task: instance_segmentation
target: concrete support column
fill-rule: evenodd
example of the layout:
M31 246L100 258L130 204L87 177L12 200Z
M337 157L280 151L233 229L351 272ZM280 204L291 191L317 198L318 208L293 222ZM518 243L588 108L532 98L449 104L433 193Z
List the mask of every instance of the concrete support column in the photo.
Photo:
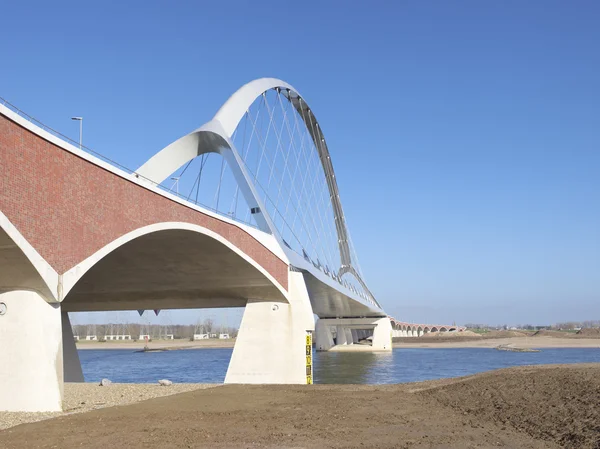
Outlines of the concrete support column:
M316 324L315 333L315 346L316 350L321 351L327 351L334 346L334 342L332 334L330 327L326 325L326 321L319 319Z
M352 330L349 328L345 328L346 336L346 340L348 345L352 345L354 341L353 340Z
M225 380L225 383L262 384L307 384L307 357L306 350L307 332L312 333L315 328L313 312L302 274L289 271L289 278L288 302L249 300L246 306Z
M79 357L74 339L72 328L68 314L64 311L61 315L62 327L63 354L64 376L64 382L84 382L84 378Z
M347 338L346 334L345 329L343 326L338 325L336 328L337 337L336 338L336 345L346 345L347 343Z
M374 322L375 326L373 333L372 348L375 350L379 350L392 351L392 339L391 335L392 331L391 322L389 318L385 317L386 318L381 318Z
M63 359L61 313L59 304L50 304L36 292L18 290L0 294L0 303L6 304L6 312L0 316L0 411L21 411L28 412L61 411L63 392Z

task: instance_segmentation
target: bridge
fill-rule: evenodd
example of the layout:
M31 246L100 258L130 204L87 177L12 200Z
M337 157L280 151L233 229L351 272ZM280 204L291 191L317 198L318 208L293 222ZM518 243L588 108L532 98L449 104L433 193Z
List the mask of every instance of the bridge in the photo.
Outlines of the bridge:
M392 322L367 287L348 231L327 142L314 113L296 89L281 80L266 78L253 81L234 92L211 120L167 146L134 171L123 167L51 129L5 101L0 107L0 350L0 411L60 411L64 381L84 381L67 312L232 307L246 307L224 383L312 383L312 350L334 350L342 346L374 351L392 351Z
M404 322L398 320L390 316L390 319L392 327L392 337L420 337L426 334L435 333L442 335L447 332L452 333L460 333L465 331L467 327L453 325L435 324L423 324Z

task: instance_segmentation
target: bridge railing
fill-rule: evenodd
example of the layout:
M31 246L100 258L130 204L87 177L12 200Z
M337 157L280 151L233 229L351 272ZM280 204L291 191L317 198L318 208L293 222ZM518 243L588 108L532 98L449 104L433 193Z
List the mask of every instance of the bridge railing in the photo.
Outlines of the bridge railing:
M228 214L221 212L214 208L205 204L198 202L152 180L139 174L134 170L117 162L114 160L80 143L45 124L39 120L26 113L10 102L2 97L0 97L0 103L16 114L52 135L109 164L127 173L145 181L156 187L169 193L187 202L201 207L226 218L233 219ZM257 228L255 224L236 217L235 221Z

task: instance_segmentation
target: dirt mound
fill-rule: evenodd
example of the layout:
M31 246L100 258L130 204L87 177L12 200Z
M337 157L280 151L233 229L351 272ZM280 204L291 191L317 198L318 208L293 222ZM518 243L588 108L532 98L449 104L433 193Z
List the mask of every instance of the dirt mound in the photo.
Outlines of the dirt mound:
M550 330L539 330L532 335L535 337L542 337L544 336L548 337L565 338L572 338L576 336L576 334L569 332L558 331Z
M600 328L585 328L580 330L575 334L588 337L600 337Z
M472 331L467 330L460 332L430 332L422 335L425 337L446 337L450 338L465 337L481 337L481 335Z
M454 334L465 337L467 336L472 337L481 337L481 334L469 330L465 330L461 332L452 333Z
M494 330L484 334L486 338L504 338L519 337L523 337L527 336L527 334L523 332L510 330Z
M600 364L512 368L468 377L397 385L230 385L189 392L118 407L108 407L81 414L68 414L55 419L17 426L0 433L0 447L8 449L85 447L91 449L104 449L108 447L141 447L152 449L192 447L201 448L259 448L304 447L313 449L354 447L420 449L439 447L461 448L476 447L547 449L562 447L588 449L600 449Z
M524 367L505 369L456 380L451 384L426 390L418 393L435 399L445 405L481 419L495 423L503 429L507 427L526 433L535 438L556 443L567 448L584 448L595 449L600 448L600 370L600 364L588 364L584 365L550 365L539 367Z

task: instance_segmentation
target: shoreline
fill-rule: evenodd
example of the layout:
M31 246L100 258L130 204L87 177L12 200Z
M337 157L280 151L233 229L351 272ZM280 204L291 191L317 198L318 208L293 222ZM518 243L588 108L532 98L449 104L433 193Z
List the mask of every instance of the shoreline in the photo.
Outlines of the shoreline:
M430 348L494 348L501 345L509 345L527 349L572 348L600 348L600 339L596 338L564 338L544 336L537 336L533 337L526 337L482 338L465 341L450 341L448 340L436 342L436 337L417 337L404 339L400 342L393 342L393 348L417 348L421 349Z
M157 351L162 351L194 349L198 349L203 348L208 349L229 348L233 348L236 340L234 339L221 340L215 339L193 341L183 340L160 340L150 341L147 346L150 350ZM75 343L78 350L98 350L100 349L115 350L129 349L138 351L143 350L146 345L145 341L108 341L104 342L94 341L80 341Z
M459 348L494 348L501 345L509 345L529 349L560 348L600 348L600 338L564 338L548 336L536 336L534 337L524 337L480 338L465 340L458 340L446 339L438 342L436 337L422 337L406 338L393 342L393 349L416 348L420 349ZM151 341L148 345L149 349L155 351L163 351L197 349L233 348L235 344L235 339L222 340L212 339L197 341L175 340L165 340ZM120 350L127 349L139 351L144 349L145 343L141 342L106 341L108 342L77 342L76 346L78 350ZM344 352L356 352L339 348L335 351ZM367 348L357 352L369 352ZM353 345L347 347L352 349Z

